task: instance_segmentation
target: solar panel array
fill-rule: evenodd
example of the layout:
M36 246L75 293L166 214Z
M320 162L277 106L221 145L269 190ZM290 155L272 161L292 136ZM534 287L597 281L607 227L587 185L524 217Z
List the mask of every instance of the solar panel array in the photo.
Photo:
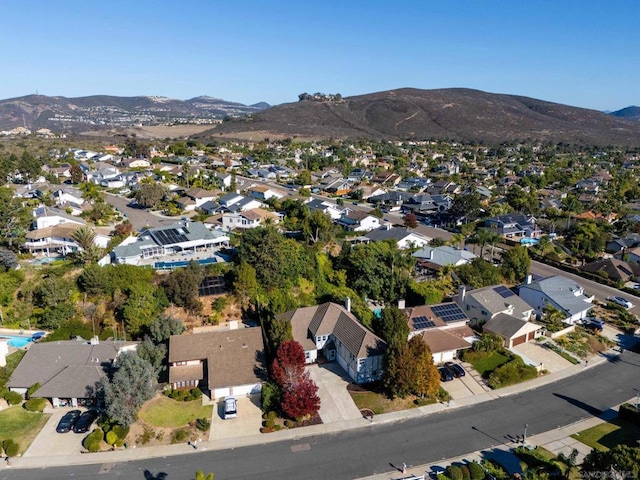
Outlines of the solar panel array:
M508 298L515 295L513 291L502 285L495 287L493 290L504 298Z
M227 288L224 276L210 276L203 279L198 288L198 292L199 296L216 295L222 294L227 292Z
M188 240L186 236L177 229L173 228L171 229L167 229L159 230L152 232L152 236L162 245L176 244L184 242Z
M427 328L432 328L436 326L435 321L434 323L431 319L430 321L426 316L421 316L413 318L413 324L414 330L419 330Z
M442 319L445 322L452 322L466 319L467 317L465 314L456 303L449 303L445 304L437 305L431 307L431 309L435 315Z

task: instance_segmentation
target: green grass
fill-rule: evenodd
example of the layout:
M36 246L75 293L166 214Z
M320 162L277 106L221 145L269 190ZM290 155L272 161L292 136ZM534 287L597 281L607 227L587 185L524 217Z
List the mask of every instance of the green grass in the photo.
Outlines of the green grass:
M619 444L624 444L636 447L640 438L640 427L624 420L617 418L609 422L605 422L570 436L591 447L601 451L607 451Z
M13 372L25 354L27 350L17 350L11 354L6 357L6 367L0 367L0 390L4 389L4 388L10 377Z
M386 397L384 394L372 391L360 392L349 391L354 402L359 410L367 409L372 411L376 414L380 414L416 408L418 406L414 403L415 397L411 396L403 399L397 398L392 400ZM428 404L425 402L420 404L423 405ZM434 401L428 403L435 403L435 399Z
M190 402L179 402L164 396L159 396L146 403L139 412L139 418L148 424L157 427L169 427L173 428L182 427L199 418L211 419L213 406L203 406L201 398Z
M34 412L29 412L20 406L13 406L0 412L0 440L12 439L20 445L20 453L24 453L46 423L51 414L46 414Z
M465 360L472 364L472 365L476 371L486 378L490 373L498 367L508 362L510 358L498 352L494 351L485 355L479 355L476 353L472 355L466 355Z

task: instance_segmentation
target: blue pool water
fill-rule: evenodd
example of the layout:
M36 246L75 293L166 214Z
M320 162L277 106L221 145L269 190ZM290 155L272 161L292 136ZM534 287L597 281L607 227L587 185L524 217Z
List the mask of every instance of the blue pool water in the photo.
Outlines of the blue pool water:
M6 335L0 335L0 339L1 338L9 339L8 344L9 345L17 348L21 348L23 347L32 341L31 337L10 336Z
M372 310L374 314L377 318L381 318L381 313L382 309L380 308L376 308Z

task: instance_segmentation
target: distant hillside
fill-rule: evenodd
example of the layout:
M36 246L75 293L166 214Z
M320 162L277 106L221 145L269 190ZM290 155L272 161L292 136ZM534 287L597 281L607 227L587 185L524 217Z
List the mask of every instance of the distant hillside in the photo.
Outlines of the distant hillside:
M155 125L171 123L214 123L226 117L238 116L257 112L270 106L264 102L250 106L206 96L196 97L185 101L156 96L123 97L102 95L72 98L56 96L30 95L0 101L0 130L9 130L17 127L24 126L33 131L42 128L48 128L55 132L68 132L75 133L89 129L104 129L118 127L130 127L138 125Z
M610 115L620 118L637 121L640 120L640 107L636 106L630 106L617 111L615 111L610 113Z
M494 144L505 141L532 140L600 145L614 144L636 146L640 145L640 125L596 111L568 106L520 96L488 93L469 89L452 89L424 90L406 88L344 98L340 101L302 101L280 105L248 116L228 121L197 137L241 138L288 137L323 138L357 138L401 140L444 139L462 141L473 141Z

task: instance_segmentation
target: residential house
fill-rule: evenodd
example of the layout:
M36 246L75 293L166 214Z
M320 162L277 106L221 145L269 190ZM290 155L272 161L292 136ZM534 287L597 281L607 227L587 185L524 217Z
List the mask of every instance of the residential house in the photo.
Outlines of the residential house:
M120 164L126 168L133 169L144 168L148 168L151 166L151 162L147 159L143 158L127 158L121 160Z
M356 384L360 384L380 380L382 376L383 357L387 347L387 343L363 326L349 310L350 301L347 299L347 308L334 303L326 303L316 306L300 308L276 316L276 318L290 321L292 328L293 339L300 343L304 349L307 364L316 362L320 354L329 361L336 361Z
M339 219L346 211L347 213L351 210L345 207L341 207L334 203L324 200L314 198L306 203L306 205L310 212L316 211L320 211L325 214L329 215L333 221Z
M231 231L237 229L248 229L263 226L269 221L275 224L279 222L280 218L276 213L259 208L233 213L226 213L222 215L222 226L225 231Z
M430 275L436 273L446 266L460 266L471 262L477 255L469 251L456 248L449 246L444 246L432 247L425 245L411 255L418 259L416 267L421 274L426 275Z
M357 211L352 211L342 215L336 222L337 224L350 231L362 231L367 232L380 227L380 219L364 211L356 210Z
M594 273L605 276L605 278L618 282L624 283L630 281L635 281L640 278L640 264L633 262L630 263L616 258L606 258L589 263L579 268L586 272Z
M481 325L490 319L501 313L509 315L523 321L527 321L531 318L534 308L510 289L503 285L495 285L467 291L466 286L461 286L458 296L455 299L456 302L467 315L470 319L472 325Z
M325 192L334 195L340 196L348 194L351 188L351 184L348 180L344 179L336 179L326 185L323 189Z
M540 235L540 231L537 226L536 220L533 216L521 214L508 214L506 215L499 215L485 220L484 225L485 227L494 229L500 235L506 238L538 238Z
M562 322L572 325L579 323L588 316L589 311L593 308L592 304L594 296L589 297L585 295L583 287L578 284L573 280L560 275L556 275L535 281L532 281L531 276L527 276L527 283L519 287L519 297L526 301L530 305L534 307L534 313L540 317L544 315L545 309L549 306L557 309L561 311L565 317Z
M422 305L403 310L407 317L410 332L409 339L415 336L420 336L430 349L434 363L441 363L459 358L464 350L471 348L475 335L468 325L469 318L455 302L449 302L436 305Z
M130 237L114 248L111 254L111 262L138 265L143 259L157 258L172 254L189 251L193 252L201 250L220 248L229 244L229 237L220 231L208 229L202 222L195 222L186 221L159 227L149 228L141 233L139 237Z
M267 379L267 374L262 331L260 327L253 327L171 336L169 340L169 382L173 389L189 389L198 387L212 399L218 399L230 395L247 395L261 393L262 385Z
M503 313L499 313L485 323L482 327L483 332L494 334L502 338L506 348L510 349L516 346L530 341L541 336L543 327L530 321L523 321L510 315Z
M137 342L111 341L100 341L95 337L91 341L81 340L34 343L29 348L6 384L8 389L24 395L30 387L37 383L41 386L30 396L36 398L47 398L55 408L65 403L75 407L81 404L93 404L100 401L100 391L99 386L107 377L107 371L114 363L121 352L136 350Z
M83 197L82 193L79 189L66 187L68 188L61 188L53 191L52 194L55 202L57 206L63 207L67 204L71 204L75 206L81 206L85 201Z
M364 235L370 242L394 240L396 242L399 249L416 248L425 246L432 240L430 238L404 227L394 227L387 223L379 228L371 231Z
M272 198L280 199L286 196L286 193L276 189L267 186L261 185L255 185L247 189L247 193L253 198L262 202L266 201Z

